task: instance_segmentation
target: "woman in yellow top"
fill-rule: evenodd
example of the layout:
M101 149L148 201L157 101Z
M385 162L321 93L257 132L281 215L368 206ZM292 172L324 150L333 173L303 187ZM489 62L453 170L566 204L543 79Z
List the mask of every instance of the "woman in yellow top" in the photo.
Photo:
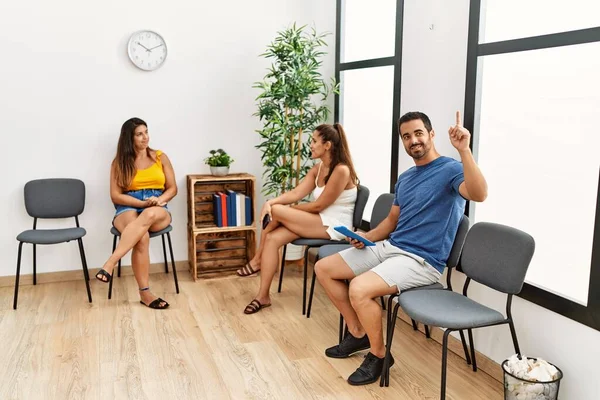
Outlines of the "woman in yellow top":
M152 308L163 309L169 306L167 302L153 295L149 290L149 232L159 231L171 224L171 217L166 204L178 193L173 168L166 154L158 150L153 150L148 146L149 138L147 124L139 118L132 118L125 122L122 127L115 158L112 162L110 180L110 196L116 208L116 214L112 224L121 232L121 238L115 250L95 277L105 283L109 282L116 264L132 248L132 266L140 291L141 303Z

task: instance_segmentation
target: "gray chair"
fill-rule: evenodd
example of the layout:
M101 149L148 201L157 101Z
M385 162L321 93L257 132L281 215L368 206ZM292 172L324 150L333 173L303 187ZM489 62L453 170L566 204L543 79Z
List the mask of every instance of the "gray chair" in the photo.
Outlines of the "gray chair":
M369 226L374 228L387 217L393 204L395 195L391 193L384 193L378 197L372 210ZM336 244L327 245L320 248L316 258L315 263L320 259L337 253L353 246L346 242L342 244L336 241ZM313 271L307 310L307 318L310 318L316 278L316 274L314 270ZM340 322L342 331L344 326L342 317L340 315ZM339 334L343 337L343 332ZM383 302L381 306L385 306Z
M292 244L300 246L305 246L304 257L304 266L303 270L304 274L303 281L303 292L302 315L306 315L306 301L307 283L308 277L307 273L308 257L308 251L312 248L316 248L327 245L345 243L349 243L346 241L340 241L325 239L320 239L300 238L293 241ZM368 188L362 185L358 185L357 194L353 216L353 228L356 229L361 225L364 211L370 192ZM281 292L285 263L285 259L287 244L283 249L282 261L281 262L278 288L278 292Z
M471 353L473 360L473 371L477 371L472 329L508 323L516 353L521 354L511 312L512 296L521 292L527 270L535 250L535 241L530 235L517 229L503 225L485 222L479 222L472 227L467 235L460 261L460 267L467 277L463 289L463 294L445 290L427 291L428 292L412 291L399 295L399 304L410 317L425 324L445 328L442 346L441 399L445 399L448 337L452 331L468 329ZM506 316L467 297L467 290L471 279L507 295ZM386 360L389 360L389 350L386 354Z
M169 273L165 241L165 236L167 237L168 241L174 279L176 293L179 294L179 290L177 274L175 264L170 235L172 229L172 225L168 225L167 227L159 231L149 233L150 239L161 236L162 240L163 253L164 257L165 273ZM116 249L118 239L120 238L121 234L118 229L113 226L110 231L113 236L113 243L112 252ZM111 299L112 295L112 290L113 280L111 277L109 284L108 299ZM121 260L118 261L117 276L121 277Z
M453 269L458 266L463 247L469 230L469 218L465 215L463 215L459 224L453 244L446 264L447 270L445 290L439 282L434 284L405 290L388 298L387 326L386 341L386 353L391 352L392 341L399 308L399 303L393 304L393 300L401 295L411 291L436 289L453 291L452 287L451 278ZM466 341L463 330L459 330L461 341L467 364L471 366L472 361L467 348ZM380 386L389 386L389 368L384 361L384 368L381 377ZM425 324L425 333L427 338L430 338L429 326ZM418 330L417 322L412 318L413 330Z
M84 211L85 203L85 185L81 180L75 179L56 178L34 180L27 182L24 188L24 200L27 214L34 218L33 229L21 232L16 238L19 242L16 275L13 308L17 308L22 247L25 242L33 245L33 284L37 285L36 272L37 263L36 254L36 245L49 245L68 242L77 239L89 303L92 299L89 283L89 274L82 239L86 232L84 228L80 227L78 217ZM37 219L59 219L75 217L76 227L57 229L37 229Z

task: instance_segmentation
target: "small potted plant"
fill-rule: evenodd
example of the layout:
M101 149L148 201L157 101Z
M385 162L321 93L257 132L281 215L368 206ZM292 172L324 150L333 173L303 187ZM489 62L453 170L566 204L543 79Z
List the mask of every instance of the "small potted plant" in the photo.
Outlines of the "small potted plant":
M216 150L212 150L208 153L211 155L204 160L206 164L210 166L210 170L212 175L219 176L224 176L228 174L230 165L235 161L222 149L218 149Z

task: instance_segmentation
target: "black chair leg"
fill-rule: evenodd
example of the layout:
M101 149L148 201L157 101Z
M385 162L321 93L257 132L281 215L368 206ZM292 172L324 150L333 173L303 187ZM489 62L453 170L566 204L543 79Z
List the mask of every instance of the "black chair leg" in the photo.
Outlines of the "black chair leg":
M472 367L474 372L477 372L477 367L475 355L475 350L473 337L472 333L472 329L468 329L468 333L470 346L472 361Z
M344 319L342 315L343 314L340 314L340 318L339 333L339 343L341 343L343 339L345 329L344 326Z
M399 304L396 304L393 309L393 313L390 314L390 320L388 320L387 334L386 341L386 350L382 372L380 379L380 386L383 387L383 386L388 387L389 385L389 371L390 367L389 364L391 360L391 347L393 342L393 338L395 329L395 321L396 321L399 309ZM388 305L390 310L392 307L391 300Z
M17 265L15 281L15 289L14 294L13 309L15 310L17 309L18 293L19 284L20 272L21 258L23 242L19 242L18 253L17 261Z
M108 299L110 300L112 296L112 288L113 284L114 270L113 271L112 275L111 273L111 278L109 284ZM117 236L114 236L113 240L112 253L115 251L117 242ZM120 259L119 261L119 267L120 265Z
M388 299L388 303L386 321L386 338L389 337L392 324L393 318L392 314L393 310L393 299L397 296L395 295L391 295Z
M386 310L386 306L384 297L382 296L381 295L380 299L383 311L384 310Z
M512 319L509 319L509 325L513 342L516 354L521 355L520 348L519 346L515 328Z
M447 359L448 341L448 337L451 332L451 329L446 329L444 333L443 339L442 356L442 364L440 398L441 400L445 400L446 386L446 381Z
M417 331L418 329L418 323L413 319L411 319L412 323L413 330Z
M121 275L121 259L119 259L117 273L117 275L120 279ZM113 252L115 251L117 242L120 239L116 237L115 238L116 240L114 241ZM113 274L114 276L114 271ZM112 279L111 280L112 282Z
M179 288L177 274L176 269L173 252L171 239L170 237L170 233L166 232L167 237L169 246L170 255L172 264L172 268L176 290L177 295L178 294L180 293Z
M316 273L313 268L313 270L311 284L309 296L307 311L307 315L306 313L307 318L310 318L311 311L313 298L314 294L314 290L316 278Z
M464 334L463 330L460 330L459 332L463 348L464 353L465 355L465 359L468 365L471 365L471 358L468 351Z
M380 379L380 386L388 386L389 383L385 384L389 379L389 375L386 375L387 365L389 361L388 356L388 346L391 346L391 341L393 337L393 333L395 326L395 322L393 314L394 309L393 306L393 301L394 295L390 295L388 299L388 305L386 315L386 334L385 338L386 342L386 352L384 356L384 363Z
M302 311L302 315L306 315L306 303L307 292L308 270L307 272L308 264L308 252L310 248L311 247L307 246L305 247L304 256L303 278L303 294Z
M426 338L430 338L431 337L430 334L429 326L428 325L424 325Z
M83 271L84 273L84 279L86 286L86 287L89 303L92 303L92 299L91 292L89 284L89 276L87 268L87 264L84 251L83 243L81 237L77 240L78 242Z
M37 283L36 275L37 267L36 260L37 262L36 251L36 244L33 244L33 285L36 285Z
M88 283L90 279L89 272L87 264L87 258L85 257L85 253L83 245L82 239L78 239L81 240L80 254L81 252L83 255L83 261L86 261L83 263L83 267L84 277Z
M165 240L164 235L165 234L161 235L163 251L164 258L165 272L166 273L168 273L169 272L168 267L168 262L166 250Z
M280 293L281 292L283 276L285 264L285 259L287 247L287 245L284 245L283 247L282 258L281 262L279 279L278 288L278 293Z

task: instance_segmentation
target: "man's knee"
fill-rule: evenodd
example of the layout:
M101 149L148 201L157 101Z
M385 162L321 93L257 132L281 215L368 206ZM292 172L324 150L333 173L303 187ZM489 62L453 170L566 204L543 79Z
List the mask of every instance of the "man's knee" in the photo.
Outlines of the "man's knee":
M316 262L314 266L314 270L317 277L320 280L326 277L328 272L327 268L328 266L326 259L327 261L326 257L325 259L321 259Z
M320 281L323 279L331 279L333 271L339 266L336 262L336 256L330 256L324 258L317 261L314 267L315 269L315 273Z
M349 293L350 300L352 304L359 304L362 302L372 299L371 292L372 289L365 280L359 276L350 282Z

